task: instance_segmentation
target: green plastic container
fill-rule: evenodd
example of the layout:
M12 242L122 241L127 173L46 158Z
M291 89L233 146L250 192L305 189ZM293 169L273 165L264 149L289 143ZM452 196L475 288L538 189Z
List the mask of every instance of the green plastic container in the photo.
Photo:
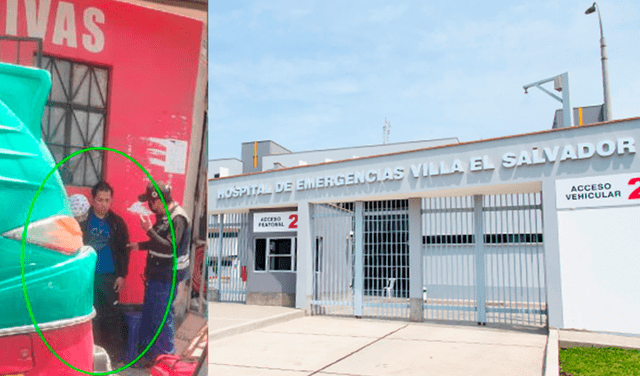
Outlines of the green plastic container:
M43 180L56 164L50 152L41 138L41 121L47 98L51 88L51 79L48 71L32 68L0 63L0 252L2 259L0 266L0 303L4 303L0 318L0 334L8 332L4 329L32 324L25 303L21 278L21 241L8 237L8 232L24 227L31 203ZM67 255L51 249L32 244L25 244L25 276L27 291L34 315L39 325L90 315L93 311L93 282L96 260L95 250L85 248L72 255ZM31 212L30 223L56 216L72 216L64 186L60 176L57 172L48 179Z

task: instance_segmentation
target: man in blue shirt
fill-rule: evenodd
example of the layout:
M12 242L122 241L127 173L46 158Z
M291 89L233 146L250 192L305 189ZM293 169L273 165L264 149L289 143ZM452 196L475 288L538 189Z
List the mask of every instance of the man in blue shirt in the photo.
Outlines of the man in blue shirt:
M85 220L80 223L83 234L84 243L93 247L97 253L97 262L95 275L94 304L97 313L93 328L95 343L104 348L111 357L117 361L122 359L125 346L124 336L125 332L122 313L117 305L118 301L118 295L122 288L127 273L129 256L126 246L129 241L128 229L124 221L110 209L113 197L113 189L108 183L101 181L92 188L92 195L91 206Z

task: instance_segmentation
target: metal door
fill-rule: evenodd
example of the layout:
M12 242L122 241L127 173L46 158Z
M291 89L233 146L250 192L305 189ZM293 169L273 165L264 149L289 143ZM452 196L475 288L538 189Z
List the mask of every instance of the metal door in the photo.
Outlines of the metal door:
M474 218L474 197L439 197L422 199L423 255L423 306L425 319L436 320L477 321L476 299L478 294L476 270L475 223Z
M409 318L409 249L408 200L389 200L364 202L363 209L363 265L364 269L363 298L363 316L376 317Z
M208 256L209 276L209 289L219 292L220 301L231 302L246 302L247 261L249 252L249 213L235 213L231 214L210 215Z
M486 322L516 324L531 326L547 326L547 316L543 239L542 236L542 226L541 193L483 196L484 247L485 273Z
M314 277L312 307L312 314L354 315L354 280L355 274L354 265L355 261L354 246L355 229L354 216L354 203L343 203L341 204L324 204L314 205L312 217L313 221L313 235L315 239L315 248L313 262Z
M312 306L312 313L317 314L366 316L371 317L409 317L409 299L408 200L393 200L391 201L357 202L314 205L312 217L315 240L314 271L314 280Z

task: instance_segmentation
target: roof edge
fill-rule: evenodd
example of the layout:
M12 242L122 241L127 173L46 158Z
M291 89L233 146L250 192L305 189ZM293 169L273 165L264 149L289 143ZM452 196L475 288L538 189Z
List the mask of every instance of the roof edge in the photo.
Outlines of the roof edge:
M513 135L485 139L442 145L419 149L415 149L391 153L368 156L357 158L357 160L369 159L404 154L440 149L455 146L460 146L490 142L507 139L543 134L558 132L570 132L576 129L588 128L625 122L640 120L640 116L630 118L613 120L602 122L564 128L552 129ZM275 170L259 171L237 175L218 178L209 179L209 181L226 179L254 175L278 172L289 170L339 163L355 159L349 159L345 160L333 161L306 165L289 167Z

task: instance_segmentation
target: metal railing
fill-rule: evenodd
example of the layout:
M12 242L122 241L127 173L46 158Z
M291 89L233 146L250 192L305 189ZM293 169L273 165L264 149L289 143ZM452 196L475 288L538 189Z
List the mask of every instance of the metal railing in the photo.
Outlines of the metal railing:
M248 259L250 246L249 241L249 213L236 213L232 214L210 215L209 236L209 242L207 264L209 271L208 289L218 292L219 301L232 302L246 302L246 288Z

